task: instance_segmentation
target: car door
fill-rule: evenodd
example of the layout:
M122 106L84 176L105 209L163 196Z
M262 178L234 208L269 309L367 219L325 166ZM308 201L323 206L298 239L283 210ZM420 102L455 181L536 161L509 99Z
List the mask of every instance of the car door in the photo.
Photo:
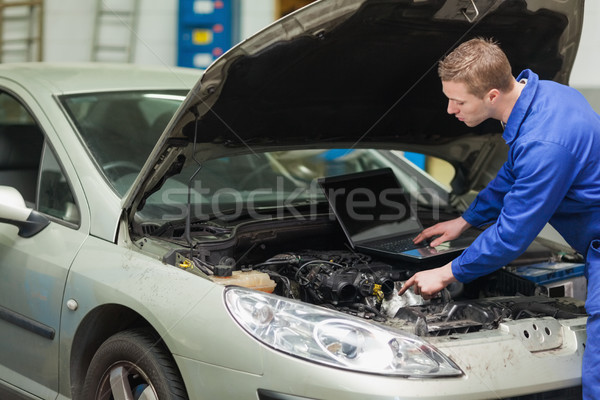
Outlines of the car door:
M72 183L78 183L66 175L64 167L46 133L51 127L42 114L34 115L35 106L27 105L22 98L0 89L0 185L14 187L21 193L27 205L45 216L50 222L48 226L34 236L27 238L19 236L17 227L0 221L0 398L56 398L58 390L58 359L60 332L60 314L64 310L63 295L65 282L70 265L86 236L87 225L82 223L80 204L84 203L80 196L75 196Z

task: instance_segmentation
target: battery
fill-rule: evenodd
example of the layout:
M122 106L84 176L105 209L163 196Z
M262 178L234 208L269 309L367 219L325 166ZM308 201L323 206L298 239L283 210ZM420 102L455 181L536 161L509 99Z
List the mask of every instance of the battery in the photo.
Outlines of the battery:
M586 294L586 279L584 275L585 268L585 264L581 263L553 262L544 262L515 268L510 272L538 285L537 291L542 294L552 297L572 297L581 300L585 300Z
M581 263L551 262L544 262L516 268L512 272L520 276L538 284L546 284L563 280L568 278L572 278L584 275L585 264Z

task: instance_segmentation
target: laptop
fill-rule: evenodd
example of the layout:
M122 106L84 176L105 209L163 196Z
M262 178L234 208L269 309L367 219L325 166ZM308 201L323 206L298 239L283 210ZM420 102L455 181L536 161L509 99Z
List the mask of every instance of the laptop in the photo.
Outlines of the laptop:
M343 175L320 178L318 182L324 192L326 197L352 248L358 251L368 254L400 259L415 262L431 261L440 257L457 256L473 242L473 237L461 238L443 243L435 247L431 247L425 242L414 245L413 240L423 229L416 212L416 205L413 205L390 168L380 169Z

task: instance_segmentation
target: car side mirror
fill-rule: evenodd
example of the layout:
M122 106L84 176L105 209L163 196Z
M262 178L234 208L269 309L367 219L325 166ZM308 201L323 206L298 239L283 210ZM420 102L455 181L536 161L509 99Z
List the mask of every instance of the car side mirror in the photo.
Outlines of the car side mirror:
M25 238L31 237L42 231L50 222L48 218L34 210L27 207L23 198L19 191L12 187L6 186L0 186L0 223L7 223L19 227L18 235Z

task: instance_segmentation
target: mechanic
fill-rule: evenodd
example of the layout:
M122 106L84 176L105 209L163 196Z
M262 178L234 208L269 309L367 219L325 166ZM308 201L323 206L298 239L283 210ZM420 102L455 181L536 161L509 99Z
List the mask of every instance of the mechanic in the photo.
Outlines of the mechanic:
M454 281L466 283L500 268L524 252L548 221L572 247L586 257L586 276L588 280L586 310L589 315L587 323L587 341L583 359L583 393L585 399L600 398L600 324L600 119L581 94L574 89L551 81L540 80L532 70L525 70L514 80L507 57L497 44L490 40L477 38L463 43L440 61L438 69L443 92L448 98L448 112L471 128L490 118L500 120L504 127L503 137L509 146L508 159L493 180L478 195L461 217L429 227L415 238L416 244L435 235L431 247L456 238L471 226L482 227L493 223L455 260L439 268L418 272L407 281L398 294L402 294L410 287L427 300Z

